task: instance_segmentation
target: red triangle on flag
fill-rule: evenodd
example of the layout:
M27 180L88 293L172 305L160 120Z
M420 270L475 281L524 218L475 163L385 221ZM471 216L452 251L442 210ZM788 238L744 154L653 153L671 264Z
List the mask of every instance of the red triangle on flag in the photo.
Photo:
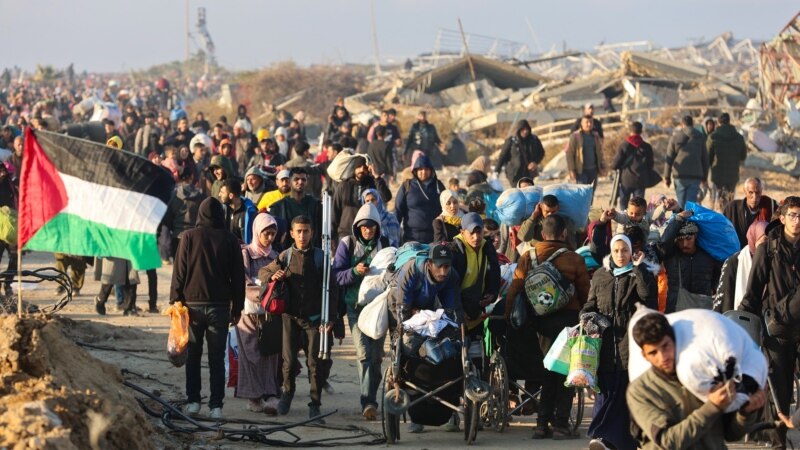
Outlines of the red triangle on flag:
M24 148L20 178L19 199L18 234L18 246L23 247L45 223L49 221L67 206L68 200L66 189L57 169L47 156L31 128L27 126L25 133Z

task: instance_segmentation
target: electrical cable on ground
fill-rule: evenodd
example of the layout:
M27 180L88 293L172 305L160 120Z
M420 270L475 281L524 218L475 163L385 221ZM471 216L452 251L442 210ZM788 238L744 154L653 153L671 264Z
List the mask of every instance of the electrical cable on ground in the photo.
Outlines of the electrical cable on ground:
M218 425L210 426L205 424L203 419L198 419L188 416L175 406L149 391L125 379L123 384L159 404L163 407L162 411L156 411L146 405L143 400L136 398L140 405L148 415L160 418L162 422L169 430L180 433L192 434L202 432L216 433L214 439L226 439L232 441L250 441L278 447L307 448L314 447L334 447L360 445L381 445L386 442L382 435L354 425L344 426L338 426L315 424L316 420L327 417L337 412L336 410L317 417L298 422L264 427L262 422L251 422L244 420L231 420L224 423L234 423L247 426L240 429ZM312 440L305 440L290 430L304 426L346 432L355 434L343 436L330 437ZM277 433L284 433L290 436L292 440L282 440L273 438L268 436ZM175 423L177 421L186 421L190 426L182 426ZM353 441L358 439L362 441Z

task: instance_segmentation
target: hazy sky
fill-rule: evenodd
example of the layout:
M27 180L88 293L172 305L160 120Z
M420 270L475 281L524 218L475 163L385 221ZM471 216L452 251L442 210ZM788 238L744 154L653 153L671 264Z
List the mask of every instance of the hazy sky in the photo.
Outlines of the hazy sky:
M692 38L712 38L725 31L731 31L738 38L770 39L792 18L800 5L796 0L492 0L374 0L378 39L382 59L394 58L398 60L432 50L438 29L457 30L457 18L461 18L465 31L521 42L536 50L537 46L526 21L530 22L541 47L547 50L554 44L561 48L563 41L572 49L590 49L601 42L648 40L667 46L683 46ZM29 70L37 64L51 64L61 68L73 61L77 70L114 71L143 68L159 63L184 58L185 0L0 0L0 39L6 44L0 63L2 67L17 65ZM209 31L216 45L218 62L231 69L257 68L281 60L294 60L301 64L350 62L373 63L369 0L189 0L193 33L197 7L206 7Z

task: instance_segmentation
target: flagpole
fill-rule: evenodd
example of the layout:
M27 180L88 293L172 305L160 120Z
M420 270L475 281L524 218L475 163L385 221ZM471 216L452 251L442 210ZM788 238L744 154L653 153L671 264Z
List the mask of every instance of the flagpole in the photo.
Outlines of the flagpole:
M21 270L22 262L22 249L21 251L22 246L18 244L17 246L18 266L18 317L22 319L22 311L23 307L22 296L22 268Z

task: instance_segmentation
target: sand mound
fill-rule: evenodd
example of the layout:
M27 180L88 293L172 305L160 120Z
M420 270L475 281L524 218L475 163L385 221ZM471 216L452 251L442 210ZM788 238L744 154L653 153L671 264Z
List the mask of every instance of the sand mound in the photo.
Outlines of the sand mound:
M149 437L154 430L129 390L123 384L118 369L92 357L65 336L58 321L41 318L25 318L21 320L14 316L0 316L0 446L14 449L33 448L83 449L90 448L152 448Z

